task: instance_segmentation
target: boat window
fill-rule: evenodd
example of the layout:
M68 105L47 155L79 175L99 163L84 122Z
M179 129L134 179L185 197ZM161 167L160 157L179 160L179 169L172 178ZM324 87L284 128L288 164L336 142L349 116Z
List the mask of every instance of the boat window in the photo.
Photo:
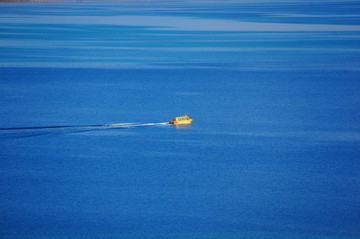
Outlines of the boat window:
M189 119L186 117L181 117L180 116L179 121L183 121Z

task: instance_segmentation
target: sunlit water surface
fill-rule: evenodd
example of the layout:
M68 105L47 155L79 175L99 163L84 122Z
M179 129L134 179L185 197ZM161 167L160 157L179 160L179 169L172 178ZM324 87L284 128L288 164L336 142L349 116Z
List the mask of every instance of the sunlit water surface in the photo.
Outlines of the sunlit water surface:
M326 4L303 1L256 2L236 1L217 2L205 1L188 3L150 2L109 3L0 4L0 238L285 238L360 238L360 85L359 68L360 46L359 5L357 1L332 1ZM163 123L189 112L194 121L192 126L177 128ZM112 127L113 123L130 123Z

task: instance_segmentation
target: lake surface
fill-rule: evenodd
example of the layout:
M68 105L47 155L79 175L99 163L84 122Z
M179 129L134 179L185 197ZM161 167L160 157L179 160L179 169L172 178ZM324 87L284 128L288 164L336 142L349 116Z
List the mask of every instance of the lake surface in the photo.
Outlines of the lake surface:
M284 238L338 239L360 238L360 6L358 1L309 2L305 1L203 1L187 2L167 1L92 3L42 3L0 4L0 238L222 238ZM160 124L147 124L167 122L188 112L194 120L190 127L182 128ZM131 123L130 127L123 125L112 127L113 123Z

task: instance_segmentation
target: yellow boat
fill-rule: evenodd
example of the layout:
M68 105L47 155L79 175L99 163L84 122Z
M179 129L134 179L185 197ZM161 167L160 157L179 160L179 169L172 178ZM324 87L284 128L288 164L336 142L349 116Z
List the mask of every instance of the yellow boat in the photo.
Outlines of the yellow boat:
M190 124L192 123L192 119L189 118L188 114L184 115L186 116L177 117L173 118L169 123L169 124L178 125Z

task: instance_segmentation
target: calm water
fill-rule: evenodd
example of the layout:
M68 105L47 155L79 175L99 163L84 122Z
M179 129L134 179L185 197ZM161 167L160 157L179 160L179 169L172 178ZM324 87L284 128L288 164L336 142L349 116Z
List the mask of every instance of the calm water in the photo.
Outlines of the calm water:
M305 1L227 1L219 2L207 1L185 2L165 1L103 3L0 4L0 237L5 238L284 238L321 238L325 239L360 238L360 24L360 3L356 1L338 1L309 3ZM121 127L87 126L117 123L153 123L164 122L188 112L194 121L190 128L182 128L160 125Z

